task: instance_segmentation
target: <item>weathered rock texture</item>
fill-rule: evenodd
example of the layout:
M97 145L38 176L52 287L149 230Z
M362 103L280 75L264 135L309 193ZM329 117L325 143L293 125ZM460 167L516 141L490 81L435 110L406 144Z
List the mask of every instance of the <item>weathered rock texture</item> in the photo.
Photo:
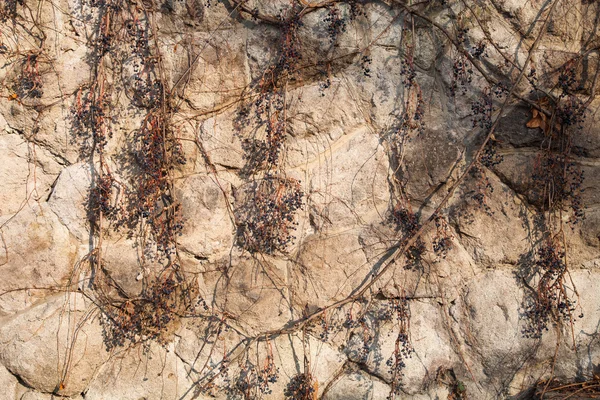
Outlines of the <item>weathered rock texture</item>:
M540 381L587 380L600 373L600 195L599 2L582 0L275 1L157 0L5 0L0 3L0 371L0 399L172 399L211 398L386 399L526 398ZM419 241L406 252L399 250L423 226ZM296 390L302 377L308 379L302 398ZM543 264L543 257L555 257L555 264Z

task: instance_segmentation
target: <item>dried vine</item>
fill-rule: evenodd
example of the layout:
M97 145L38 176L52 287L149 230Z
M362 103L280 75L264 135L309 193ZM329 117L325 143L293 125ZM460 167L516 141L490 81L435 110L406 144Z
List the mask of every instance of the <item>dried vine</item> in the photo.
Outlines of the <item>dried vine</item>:
M502 52L487 33L480 42L469 43L468 28L459 23L452 30L426 15L427 6L445 8L445 2L391 2L389 8L395 12L389 24L366 47L341 57L355 59L366 79L372 78L370 49L394 23L402 26L399 73L402 77L401 111L379 136L388 153L392 199L382 224L394 231L394 242L372 270L348 296L287 323L284 327L248 337L236 331L241 339L232 349L219 344L227 331L236 329L233 317L208 306L198 292L197 282L183 270L177 239L183 232L182 206L177 194L175 176L187 161L174 117L180 109L175 97L185 98L184 77L170 86L160 49L155 19L158 9L152 5L114 0L87 0L96 28L90 40L91 80L73 95L72 127L81 145L81 158L88 161L93 176L86 205L93 244L87 258L91 266L89 285L84 292L100 310L107 349L170 342L179 321L185 317L201 319L208 324L207 337L211 341L208 357L189 393L195 396L223 389L247 399L272 394L272 385L281 379L273 349L273 340L282 335L301 334L304 351L304 368L289 379L283 394L284 398L314 400L318 394L318 377L311 371L307 336L315 336L326 342L337 333L346 331L349 350L359 363L366 363L375 345L376 334L385 324L395 327L394 353L385 356L391 377L389 399L402 397L404 369L414 351L410 331L410 301L416 298L402 287L397 298L383 298L374 289L380 280L400 264L407 271L422 271L430 246L438 260L446 257L453 247L453 233L443 213L459 188L467 187L467 200L475 202L486 214L494 214L486 201L493 189L487 174L502 162L494 135L504 111L516 99L531 106L533 117L527 127L541 130L543 138L534 169L532 199L541 220L540 240L533 252L533 272L522 280L532 295L522 311L528 322L522 333L537 338L552 325L573 324L577 293L569 278L565 215L569 211L568 223L573 227L585 217L582 196L583 171L575 164L573 138L585 117L586 104L576 94L576 71L580 58L568 61L551 89L538 82L531 63L559 1L550 1L540 12L544 19L522 65ZM289 128L289 85L294 84L304 69L320 69L319 89L323 93L331 88L331 60L321 63L304 59L299 31L307 14L323 9L329 43L334 47L351 23L365 16L366 1L354 0L313 3L298 0L275 17L235 0L230 4L230 15L262 21L280 30L277 55L241 96L234 126L244 152L245 164L237 176L245 182L237 189L232 217L236 231L235 245L255 259L288 253L294 243L298 214L306 202L303 183L286 175L284 166ZM466 96L476 79L487 83L471 101L472 127L480 133L457 177L442 186L446 190L426 217L412 205L406 190L410 174L403 158L408 144L425 134L425 103L415 59L415 23L425 23L448 41L453 67L448 98ZM105 237L122 233L138 247L142 288L137 295L125 292L111 276L102 257ZM128 147L122 150L127 170L116 171L107 147L113 134L116 101L120 90L129 92L131 104L140 119L139 126L126 138ZM41 71L42 53L32 52L19 58L19 80L10 88L12 100L35 101L45 95ZM517 71L508 83L494 77L486 65L492 47ZM117 86L115 66L127 58L134 67L126 88ZM22 1L6 1L0 9L0 22L16 18ZM199 147L211 173L218 173L200 142ZM188 11L200 19L201 3L188 4ZM534 96L522 94L523 80L534 88ZM183 76L188 76L200 56L196 56ZM248 356L255 345L258 356L255 361ZM478 13L461 1L474 16ZM222 275L229 279L227 266ZM234 378L228 373L237 368Z

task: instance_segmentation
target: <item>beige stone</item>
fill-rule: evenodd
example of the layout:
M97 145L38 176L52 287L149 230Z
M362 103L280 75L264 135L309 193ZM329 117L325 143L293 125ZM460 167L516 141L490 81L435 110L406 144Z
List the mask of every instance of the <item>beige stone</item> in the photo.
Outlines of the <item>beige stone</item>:
M68 396L80 393L85 389L100 367L108 357L103 345L102 330L97 318L97 310L94 310L81 294L58 294L17 315L4 317L0 333L0 360L4 366L29 386L46 393L60 393Z
M77 266L78 243L70 236L68 231L46 204L38 206L34 203L27 205L10 219L6 218L2 228L3 244L0 257L3 261L0 265L0 271L5 278L0 281L0 286L2 293L0 300L1 314L12 313L25 309L41 299L53 293L53 289L64 287L68 282Z

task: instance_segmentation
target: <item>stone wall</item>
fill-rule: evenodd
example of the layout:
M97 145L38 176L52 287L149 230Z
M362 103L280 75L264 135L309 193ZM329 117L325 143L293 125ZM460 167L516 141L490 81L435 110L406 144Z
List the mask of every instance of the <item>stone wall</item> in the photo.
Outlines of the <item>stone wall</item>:
M600 300L595 282L600 276L600 150L599 2L582 0L277 1L153 0L4 0L0 5L0 240L0 379L3 399L242 399L529 398L540 382L588 380L600 373Z

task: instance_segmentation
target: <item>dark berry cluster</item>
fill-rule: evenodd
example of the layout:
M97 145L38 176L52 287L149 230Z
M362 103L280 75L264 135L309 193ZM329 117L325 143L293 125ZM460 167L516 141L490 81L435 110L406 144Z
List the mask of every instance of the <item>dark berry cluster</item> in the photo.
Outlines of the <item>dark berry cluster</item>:
M402 77L404 86L410 89L414 85L416 77L417 76L414 64L414 50L413 46L409 45L404 45L405 50L401 60L401 69L400 73ZM403 33L403 38L408 32L406 29Z
M99 10L99 19L95 38L92 45L93 49L91 56L91 61L98 65L101 58L113 49L117 35L116 34L116 17L121 10L123 3L121 0L91 0L90 5Z
M537 286L526 300L523 309L523 315L526 322L522 333L527 337L539 338L552 324L559 325L565 322L572 323L576 304L564 282L567 270L564 236L559 240L560 234L551 234L555 226L559 226L562 232L563 213L569 206L572 211L568 222L574 226L585 217L582 199L583 170L572 160L573 137L573 127L581 128L581 124L585 115L585 106L576 98L568 93L575 83L575 63L567 63L558 80L558 85L563 91L558 100L554 102L552 124L545 125L542 149L536 159L533 170L533 187L531 193L532 201L539 207L544 234L547 236L537 251L531 278L537 277ZM549 107L550 102L544 98L537 102Z
M327 313L325 313L317 320L318 322L311 332L314 336L318 336L321 341L327 342L332 334L334 336L345 328L350 328L347 324L347 319L337 318L333 316L330 318L327 317Z
M406 241L413 237L420 228L421 227L418 216L407 208L398 203L391 212L387 219L387 223L393 226L397 232L402 232L402 241ZM418 238L416 242L405 251L406 260L405 269L416 269L420 268L423 254L426 252L426 248L425 244L421 238Z
M280 37L280 50L276 62L266 69L261 78L254 86L258 94L254 104L241 107L234 123L236 130L240 136L244 136L245 131L250 130L254 132L253 138L243 137L243 143L247 161L244 171L245 175L252 175L262 168L270 169L277 165L286 135L286 121L285 82L294 76L296 72L296 67L301 58L301 54L299 50L300 44L297 31L302 24L299 14L293 7L286 18L283 12L280 16L282 33ZM250 115L253 109L256 116L252 122ZM265 133L259 138L255 133Z
M491 92L489 88L487 88L482 92L482 96L478 99L473 101L471 105L472 121L473 127L479 127L487 130L491 129L492 125L492 121L493 103Z
M298 181L274 176L270 171L279 169L279 163L287 132L286 124L287 120L286 83L295 76L298 63L301 58L298 30L302 25L300 8L294 6L286 10L282 10L279 17L281 30L279 54L275 62L267 68L253 88L257 93L256 100L251 104L241 105L234 122L234 127L241 138L246 162L240 174L245 177L254 177L266 170L266 174L250 184L235 212L237 228L237 243L251 252L257 252L270 254L279 251L285 251L287 246L294 238L291 233L295 223L295 212L301 207L303 194Z
M172 269L170 273L157 277L154 281L142 294L139 298L121 301L117 304L113 303L107 305L103 312L102 320L105 343L109 350L118 347L122 347L129 344L145 343L154 340L164 345L168 339L164 334L185 306L184 295L185 282Z
M360 325L359 321L353 313L354 303L346 313L345 318L342 324L343 327L347 329L352 329L357 327Z
M389 369L389 372L392 376L392 387L389 399L395 398L394 396L400 395L402 387L403 387L402 380L406 366L405 360L410 357L413 351L412 346L407 335L403 333L399 333L396 339L394 352L390 358L386 361L386 365Z
M296 73L296 68L302 57L300 50L300 41L298 33L298 29L303 26L300 9L294 6L286 10L281 10L278 17L281 31L279 42L279 51L276 59L264 72L259 80L253 85L260 97L275 90L275 88L279 88ZM258 17L258 11L256 8L256 17Z
M364 77L371 77L371 71L370 67L372 62L372 58L368 55L364 55L361 59L361 66L363 73Z
M529 73L527 75L527 79L531 85L530 93L533 94L538 90L538 77L537 70L534 65L531 65Z
M336 6L328 7L328 12L323 21L327 24L327 31L330 41L333 45L337 40L339 35L346 31L347 21L341 14L340 10Z
M105 217L111 218L116 213L117 209L112 203L112 196L114 181L112 175L109 171L105 171L100 175L98 176L95 183L90 187L88 210L89 215L88 218L92 224L97 224L100 220L100 218Z
M139 107L150 108L157 108L163 106L165 91L163 84L157 77L156 67L158 63L157 58L152 56L150 48L147 21L136 19L125 21L126 32L132 40L131 47L133 63L133 73L129 80L130 80L133 91L133 104Z
M423 256L427 250L425 243L421 238L418 238L415 244L409 247L405 253L406 259L405 263L404 268L408 270L421 270L422 268Z
M93 7L98 8L116 11L120 10L120 5L118 0L88 0L90 5Z
M261 393L267 395L272 394L272 390L270 386L278 381L279 375L279 369L275 366L273 352L271 348L271 343L269 341L267 345L269 349L264 365L257 378L257 384L259 389Z
M133 53L138 56L144 58L149 56L148 30L146 26L138 19L131 19L124 22L125 30L130 38L133 39L131 46Z
M438 257L445 258L453 246L452 243L453 236L450 231L447 221L441 215L436 215L434 219L435 224L436 228L436 234L434 239L432 243L433 249L435 253Z
M416 130L417 134L418 135L422 134L425 130L424 113L424 102L422 97L422 93L419 89L417 92L417 100L415 106L413 117L413 123L411 127L412 129Z
M145 63L142 69L139 64L134 64L134 73L131 78L133 89L133 102L137 107L154 108L158 107L162 104L162 100L164 93L163 83L158 79L156 79L156 75L153 63L149 64Z
M472 81L473 70L471 65L469 61L461 53L455 60L453 64L453 73L451 86L450 91L451 96L453 97L459 94L465 95L467 92L467 87Z
M471 47L469 51L472 57L478 59L487 54L485 53L486 47L486 43L482 40L483 41L479 41L476 45Z
M21 73L19 77L12 87L12 91L16 94L19 99L32 98L41 98L43 94L43 84L39 70L39 56L36 54L30 54L21 61Z
M320 81L319 84L319 91L321 92L321 96L325 96L325 90L331 87L331 80L329 76L328 75L325 79Z
M194 304L193 302L190 307L190 313L193 314L197 314L200 310L204 312L205 312L209 311L209 307L207 303L204 298L199 296L196 300Z
M92 143L88 146L82 146L81 150L83 157L90 151L95 151L101 154L111 134L111 125L110 112L112 104L111 88L103 70L97 68L93 71L94 76L85 95L83 89L78 90L75 102L72 108L73 122L73 129L79 137L91 137ZM98 36L96 41L92 43L92 60L97 66L110 47L113 39L112 29L115 15L120 9L120 3L116 0L91 0L91 7L101 8L96 31Z
M243 363L240 364L240 368L239 373L234 386L229 387L229 395L234 398L241 393L245 399L249 399L255 397L255 392L257 378L257 374L255 365L251 363L247 358Z
M531 191L532 200L543 211L549 211L557 218L561 218L560 214L569 207L572 212L568 222L574 226L584 218L584 205L582 201L584 175L581 167L574 162L573 155L577 150L573 145L573 136L576 130L582 130L586 115L586 104L570 93L574 88L576 81L576 70L577 64L575 60L570 60L563 67L558 78L557 85L562 91L558 99L551 101L547 96L537 101L543 107L550 107L552 111L552 119L542 127L544 134L541 150L536 159L533 170L533 187Z
M570 92L574 87L577 82L576 75L576 64L574 60L571 60L565 64L560 70L557 82L558 86L565 94Z
M468 27L460 26L462 27L457 27L456 39L459 44L466 47L468 39L468 35L469 29Z
M297 26L291 23L286 26L285 36L282 40L282 48L278 62L267 69L255 88L259 94L255 101L240 108L234 122L234 127L242 139L242 145L245 153L246 163L243 169L243 175L252 175L263 169L272 169L277 166L287 133L286 126L286 97L285 85L280 84L282 79L289 79L293 73L300 56L296 49L297 41L295 30ZM246 136L247 131L253 132L251 136ZM250 116L254 111L254 117Z
M486 144L479 158L479 162L486 168L491 168L501 163L505 158L497 152L497 146L494 140L490 139Z
M537 251L535 266L538 277L537 289L526 304L523 313L526 323L522 331L525 337L538 338L549 328L550 323L572 322L575 309L575 301L568 298L564 282L564 278L567 272L565 260L566 255L562 246L556 238L547 238Z
M269 173L263 178L249 185L245 193L245 198L235 212L238 229L237 237L239 245L252 252L271 254L278 251L285 252L288 245L294 238L292 231L295 225L295 213L302 206L303 192L300 186L300 182L294 179L275 176Z
M371 307L371 312L374 317L376 322L380 323L384 321L391 322L396 322L403 327L408 321L410 317L410 311L408 305L408 300L404 297L397 298L393 298L385 301L381 301L376 307Z
M395 312L399 331L398 332L395 342L394 352L390 358L386 361L389 371L392 376L392 388L390 396L399 395L402 387L402 379L406 365L405 360L411 357L414 350L410 341L409 332L410 310L406 299L394 299L390 301L390 307Z
M357 320L359 332L362 342L361 346L355 351L355 356L363 363L367 362L375 337L374 333L372 331L366 316L363 315ZM377 321L373 321L373 323L377 323Z
M145 175L150 179L157 180L164 180L167 174L167 170L175 164L181 164L185 163L185 158L182 152L181 143L172 136L174 136L161 113L156 111L148 113L143 121L141 126L134 135L134 139L136 144L135 157L139 165L143 170Z
M262 170L266 169L270 169L275 165L269 162L269 160L278 160L279 154L279 148L273 149L269 148L268 141L254 138L244 138L241 142L242 149L244 150L245 159L245 163L241 172L241 176L248 177L252 176Z
M96 57L100 58L111 50L113 44L114 34L111 26L112 22L111 13L105 12L102 16L101 25L97 34L95 46L96 53Z
M292 377L289 382L284 391L284 395L286 400L314 400L316 397L316 390L315 382L312 376L309 372L303 372L305 373L300 373Z
M3 0L0 6L0 22L5 22L10 19L10 20L14 20L17 16L17 5L23 5L25 0Z
M432 244L433 245L433 249L436 255L440 256L438 257L446 258L448 251L452 249L452 242L451 238L447 237L443 237L439 238L435 238Z
M173 253L177 236L181 235L183 227L180 212L180 205L173 196L171 185L170 171L176 167L186 162L180 142L172 131L162 112L155 110L147 114L140 128L135 132L134 139L136 144L134 154L139 170L138 176L133 188L129 192L126 210L120 217L116 227L128 226L130 236L135 233L136 229L143 220L148 224L159 251L163 252L166 257Z
M417 215L405 207L398 204L394 208L388 217L388 223L393 225L397 231L402 231L407 239L420 228L419 219Z
M331 332L330 325L329 321L327 321L326 314L319 319L319 323L321 330L319 334L320 341L321 340L325 342L329 339L329 336Z
M219 370L218 375L222 378L225 385L228 386L231 380L229 376L229 370L231 363L229 356L225 353L222 358L219 366ZM221 330L219 329L217 336L216 335L217 340L221 338L220 334Z
M267 355L264 361L263 367L259 370L247 357L239 366L240 368L234 385L229 385L226 389L232 398L238 398L241 393L244 399L262 398L263 395L269 395L273 394L271 386L279 380L279 370L275 365L271 342L268 339L266 343L267 351Z
M26 77L24 76L15 83L12 87L12 89L17 96L21 99L28 98L41 98L43 93L41 79L39 79L39 76L31 77Z
M584 207L582 202L584 174L582 169L566 155L552 152L543 152L545 153L539 154L534 167L533 176L534 188L533 195L535 200L543 209L557 211L570 206L573 212L571 220L574 224L582 220L584 216Z
M527 76L529 80L534 82L537 81L537 70L534 65L531 65L530 70Z
M492 86L490 90L493 95L497 98L502 98L507 94L509 93L509 90L504 82L498 82L493 85Z
M280 54L276 64L273 67L272 74L276 77L272 82L276 82L278 77L285 74L293 74L299 61L301 60L300 45L300 40L298 34L298 30L303 24L301 18L301 14L294 6L289 12L287 17L281 14L280 18L282 22L282 32L280 46Z
M556 107L556 114L560 123L564 128L574 126L580 129L584 128L582 125L585 120L586 114L586 107L584 103L575 96L569 95L560 105Z
M77 93L74 103L71 109L71 119L73 131L79 137L85 139L91 139L91 142L86 145L82 145L81 150L82 156L89 156L90 151L103 152L108 139L112 136L111 126L110 109L111 99L110 88L106 86L105 81L100 82L94 81L88 90L80 89Z
M132 50L136 60L133 66L134 72L132 78L134 93L133 101L135 105L149 109L140 127L134 134L135 147L134 156L139 168L139 176L134 188L130 193L128 208L121 223L128 225L130 229L138 225L143 219L148 224L157 246L167 257L174 252L176 237L180 235L183 227L180 212L180 206L173 196L170 173L175 168L186 163L181 143L171 126L168 112L170 104L166 99L165 89L161 81L157 79L155 70L158 60L152 56L148 41L148 20L134 19L126 22L127 31L133 39Z
M536 264L544 274L548 274L549 279L554 279L559 276L562 276L566 270L566 266L564 262L565 253L560 246L554 240L547 240L538 250Z
M359 17L366 17L366 12L364 8L365 3L366 4L368 0L348 0L347 2L350 6L350 20L352 21Z

